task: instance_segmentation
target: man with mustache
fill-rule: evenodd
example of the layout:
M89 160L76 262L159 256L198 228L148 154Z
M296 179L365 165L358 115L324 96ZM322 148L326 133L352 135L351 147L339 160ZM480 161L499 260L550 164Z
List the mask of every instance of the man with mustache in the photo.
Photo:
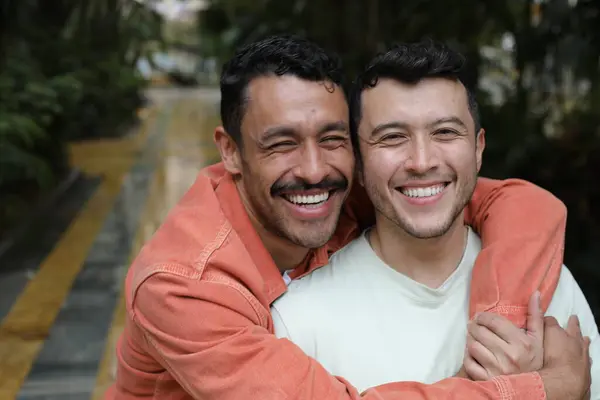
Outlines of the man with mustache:
M292 340L333 374L345 377L361 390L399 380L433 383L457 374L461 368L468 334L467 356L464 360L464 370L473 379L502 381L499 374L528 372L551 366L559 352L555 339L561 333L555 320L548 320L544 344L544 324L538 298L532 299L526 333L501 316L484 313L469 324L469 287L473 265L481 249L481 239L465 222L464 209L474 193L485 144L485 133L480 124L475 97L463 84L464 57L441 43L422 42L396 46L375 58L356 81L350 102L354 148L357 152L359 182L365 189L375 208L375 225L331 257L329 265L291 283L286 293L272 305L276 335ZM578 379L570 381L559 373L555 382L569 383L571 391L557 395L548 392L548 398L579 399L589 390L590 370L587 336L591 339L591 357L600 360L600 339L594 318L583 294L567 268L563 266L558 284L546 313L565 325L575 360L569 367ZM591 399L600 400L600 361L592 366ZM514 279L529 279L514 273L507 264L502 272ZM541 370L545 384L553 372ZM530 398L544 398L542 392L529 394Z
M202 170L196 181L134 261L126 278L127 325L117 347L118 365L116 383L109 391L106 398L215 399L432 399L455 394L477 399L506 399L505 389L523 398L543 392L543 386L552 384L535 373L507 376L500 387L497 382L474 382L457 378L433 385L399 382L374 388L362 395L344 377L334 377L292 342L276 338L269 306L286 291L286 283L326 264L329 256L358 236L364 226L372 224L372 206L358 185L352 189L355 161L350 137L348 105L342 86L343 76L338 59L311 42L296 37L280 36L259 41L239 50L224 67L221 78L221 113L223 125L215 130L215 140L223 162ZM542 302L548 301L558 281L566 216L564 206L550 194L530 184L518 180L499 181L481 180L477 185L467 220L485 238L474 268L481 276L473 281L482 290L472 295L472 311L483 310L505 311L516 323L524 323L526 302L542 280ZM526 281L503 278L505 269L531 277ZM556 362L555 370L570 363L569 351ZM562 348L570 343L566 339L555 342ZM549 392L560 394L561 390L548 386Z

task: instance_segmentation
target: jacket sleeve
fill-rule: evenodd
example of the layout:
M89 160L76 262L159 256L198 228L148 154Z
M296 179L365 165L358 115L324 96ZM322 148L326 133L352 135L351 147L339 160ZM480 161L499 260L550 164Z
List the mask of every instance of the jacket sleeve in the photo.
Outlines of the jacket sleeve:
M562 202L547 191L526 181L516 179L498 180L479 178L473 197L466 210L466 220L482 237L482 249L474 266L471 286L470 309L471 318L477 312L490 311L504 315L520 327L525 327L528 301L530 297L536 290L540 290L543 310L547 309L557 286L563 261L565 232L566 228L566 208Z
M318 362L304 354L296 345L285 339L279 339L269 331L257 310L257 302L253 302L245 292L224 281L192 279L165 272L152 275L140 286L134 299L132 311L135 323L144 333L148 350L193 398L205 400L229 400L250 399L273 400L286 399L309 400L380 400L387 399L410 400L459 399L506 399L525 400L546 398L540 374L532 373L502 377L484 382L476 382L458 378L450 378L431 385L412 382L391 383L370 389L361 394L346 380L330 375Z

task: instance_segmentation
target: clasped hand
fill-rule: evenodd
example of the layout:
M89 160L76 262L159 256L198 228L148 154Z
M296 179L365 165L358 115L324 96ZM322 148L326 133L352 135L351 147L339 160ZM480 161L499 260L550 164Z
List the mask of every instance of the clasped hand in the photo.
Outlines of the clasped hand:
M540 370L543 366L544 360L544 319L540 304L539 291L531 297L528 307L527 325L525 330L518 328L508 319L500 315L492 313L481 313L468 323L467 343L464 361L464 370L472 380L487 380L500 375L507 375Z

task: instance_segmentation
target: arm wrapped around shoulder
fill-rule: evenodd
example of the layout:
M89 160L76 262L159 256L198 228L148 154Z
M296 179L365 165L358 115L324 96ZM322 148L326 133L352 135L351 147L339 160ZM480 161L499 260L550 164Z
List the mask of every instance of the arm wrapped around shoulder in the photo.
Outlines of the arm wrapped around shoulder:
M525 327L528 301L533 293L538 289L541 293L541 305L544 312L549 305L558 282L563 261L567 211L565 205L551 193L529 182L517 179L498 180L479 178L475 191L465 213L466 222L482 237L482 249L476 261L471 285L470 316L483 311L495 312L505 316L520 327Z

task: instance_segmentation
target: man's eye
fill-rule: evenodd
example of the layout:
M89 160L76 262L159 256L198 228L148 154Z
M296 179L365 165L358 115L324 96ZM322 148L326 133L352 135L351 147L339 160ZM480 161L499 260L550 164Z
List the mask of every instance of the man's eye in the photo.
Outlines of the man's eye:
M345 136L335 135L333 136L328 136L321 139L321 142L326 144L329 145L340 145L344 143L347 139Z
M320 145L325 148L331 150L337 149L338 148L346 143L347 139L345 136L337 135L332 135L324 137L320 140Z
M342 136L329 136L322 139L323 142L341 142L346 140L346 138Z
M284 142L279 142L272 145L268 147L269 150L276 151L280 151L287 150L293 148L296 144L295 142L291 141L282 141Z
M391 133L383 136L379 141L381 143L386 145L390 145L400 143L405 140L406 136L401 134L395 133Z
M448 136L452 136L457 135L457 132L451 129L445 128L444 128L436 131L435 130L435 135Z

